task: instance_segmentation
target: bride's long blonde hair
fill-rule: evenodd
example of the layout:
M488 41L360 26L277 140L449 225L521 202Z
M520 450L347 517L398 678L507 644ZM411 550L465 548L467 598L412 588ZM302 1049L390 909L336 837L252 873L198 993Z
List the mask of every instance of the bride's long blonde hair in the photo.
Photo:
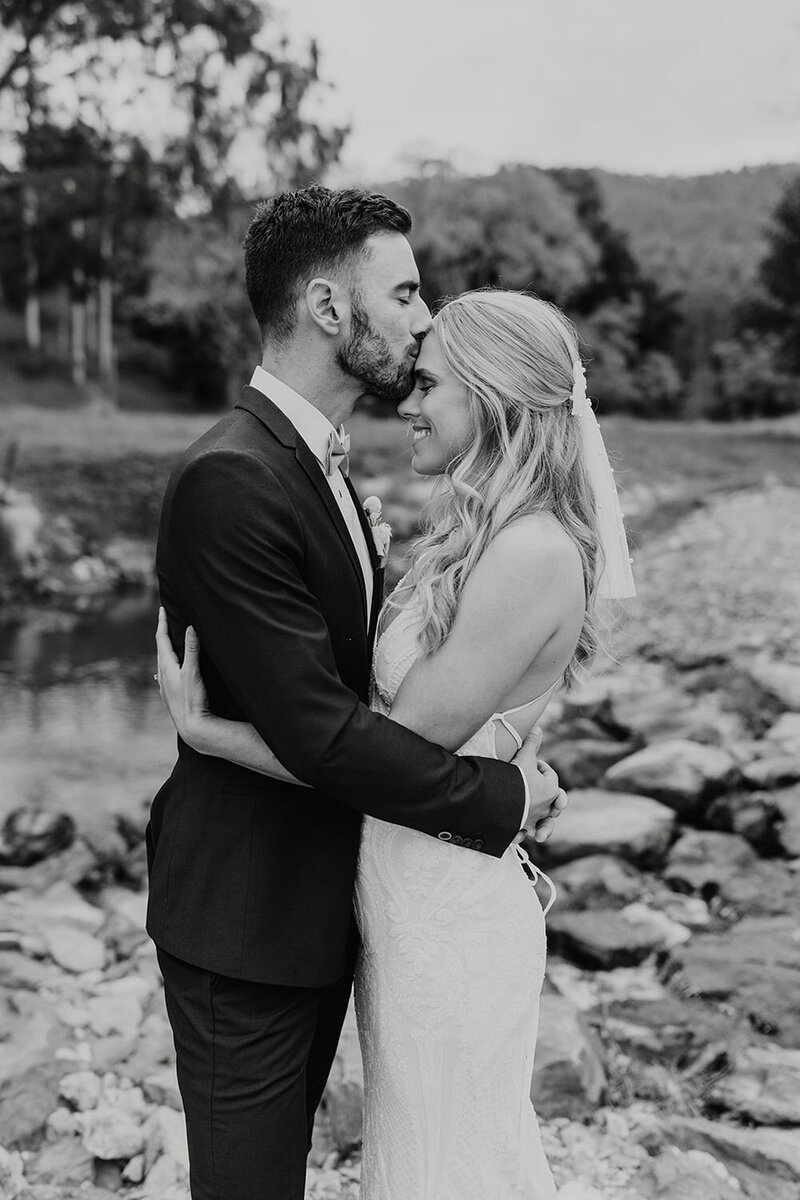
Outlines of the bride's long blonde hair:
M572 684L581 665L593 656L599 643L594 604L600 559L594 498L582 464L580 422L570 414L574 363L580 359L575 328L558 308L529 294L498 290L470 291L446 303L433 322L447 367L468 389L475 434L474 442L449 465L422 517L422 533L414 547L414 561L397 601L401 607L412 589L422 608L421 644L427 654L437 649L451 631L462 589L483 552L500 530L527 514L551 513L578 547L583 570L587 606L579 641L564 678Z

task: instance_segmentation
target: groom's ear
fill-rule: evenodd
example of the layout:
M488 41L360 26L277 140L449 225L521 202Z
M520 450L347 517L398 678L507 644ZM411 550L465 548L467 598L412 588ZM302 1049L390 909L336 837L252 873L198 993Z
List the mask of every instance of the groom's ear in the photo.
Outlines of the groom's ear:
M335 282L322 277L313 278L307 285L305 292L305 302L308 314L313 323L328 336L337 336L341 331L349 316L349 306L343 289Z

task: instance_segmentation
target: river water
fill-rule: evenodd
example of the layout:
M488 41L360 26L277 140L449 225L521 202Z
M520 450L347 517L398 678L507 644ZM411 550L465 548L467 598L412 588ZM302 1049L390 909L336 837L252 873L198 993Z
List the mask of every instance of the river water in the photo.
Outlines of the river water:
M123 595L98 614L32 613L16 626L0 626L0 819L19 805L35 805L68 812L84 826L110 812L140 814L171 769L175 756L175 736L152 676L155 669L154 633L158 600L153 592Z

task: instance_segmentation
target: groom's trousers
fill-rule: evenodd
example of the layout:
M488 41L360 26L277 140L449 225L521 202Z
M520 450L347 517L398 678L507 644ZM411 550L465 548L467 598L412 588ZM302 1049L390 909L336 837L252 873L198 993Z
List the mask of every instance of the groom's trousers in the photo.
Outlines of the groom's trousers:
M342 979L328 988L301 988L249 982L218 975L182 961L158 949L158 959L165 985L165 999L176 1046L178 1079L187 1125L192 1200L303 1200L307 1157L314 1119L335 1054L351 988L352 967Z

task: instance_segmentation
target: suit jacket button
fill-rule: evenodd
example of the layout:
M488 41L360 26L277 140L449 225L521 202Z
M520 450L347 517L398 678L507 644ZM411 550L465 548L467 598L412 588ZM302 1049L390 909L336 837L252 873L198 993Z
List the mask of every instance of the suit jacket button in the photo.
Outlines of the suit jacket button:
M475 850L481 850L484 845L483 839L478 838L474 839L472 845Z
M452 841L452 833L445 831L438 833L438 839L445 841Z
M462 842L463 847L468 848L472 848L474 843L472 839L468 838L464 838Z
M457 834L452 836L451 840L454 845L460 846L463 844L463 840L460 835Z

